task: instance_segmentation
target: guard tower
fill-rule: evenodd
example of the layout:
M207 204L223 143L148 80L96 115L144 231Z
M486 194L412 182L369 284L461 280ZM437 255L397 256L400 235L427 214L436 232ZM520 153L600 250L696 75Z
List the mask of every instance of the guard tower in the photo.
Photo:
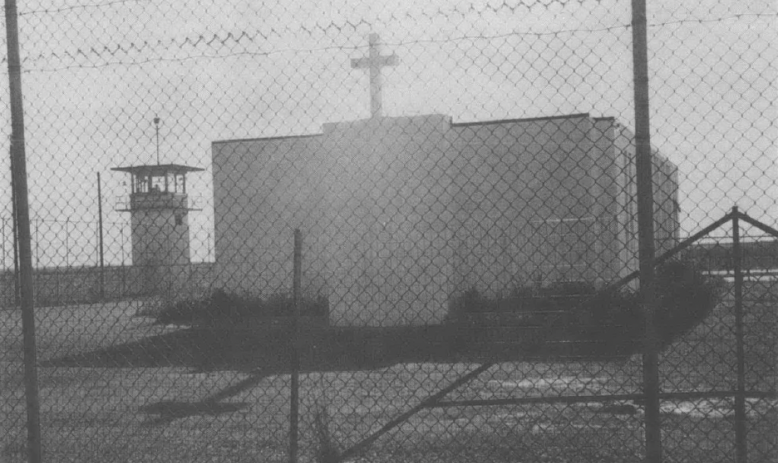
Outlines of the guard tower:
M130 173L131 179L129 200L124 199L117 204L116 210L130 212L131 216L132 258L133 266L145 268L143 285L145 292L157 292L165 287L169 287L179 280L179 275L186 275L190 261L190 244L188 218L189 211L198 210L190 206L186 188L186 173L204 171L200 168L176 164L155 164L112 168L111 170Z

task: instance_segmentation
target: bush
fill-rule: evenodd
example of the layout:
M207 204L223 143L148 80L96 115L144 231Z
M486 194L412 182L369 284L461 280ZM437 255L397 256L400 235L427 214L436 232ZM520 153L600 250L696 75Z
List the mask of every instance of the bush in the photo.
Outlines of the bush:
M705 277L690 264L682 262L671 262L659 268L656 279L658 302L658 309L656 322L663 344L668 344L683 335L689 332L708 316L720 298L719 288L713 281Z
M330 429L331 419L327 410L326 406L319 406L314 415L314 427L316 434L315 462L320 463L334 463L340 461L341 451L339 445L335 442Z
M657 306L655 316L655 321L661 347L665 347L680 337L689 332L706 318L718 301L719 295L715 284L706 278L688 262L674 261L659 266L655 276ZM631 291L622 291L602 296L586 306L594 324L608 328L599 332L599 340L624 343L633 338L633 343L641 342L644 337L645 323L646 319L640 303L639 295Z
M208 325L218 321L231 322L238 322L247 320L277 317L291 317L293 312L293 299L291 295L280 293L272 295L266 299L255 296L245 296L230 294L220 289L216 289L209 296L199 299L188 299L169 304L161 309L156 318L156 324L172 324L185 325L204 324ZM319 296L315 299L303 299L300 309L300 315L307 317L322 317L327 318L329 314L329 303L327 297Z
M596 290L592 284L581 282L559 282L538 290L530 287L519 287L515 289L505 297L489 298L482 295L474 286L450 301L446 321L450 322L460 319L468 314L491 313L515 313L520 312L533 313L571 309L582 300L582 296L589 296L595 294Z
M451 301L446 321L461 327L454 332L464 337L470 331L477 332L482 340L487 334L484 327L487 313L524 313L523 322L528 325L550 326L552 338L596 342L622 352L632 352L640 348L645 331L645 317L641 306L639 293L628 288L597 293L592 285L583 283L561 283L534 292L524 289L516 290L507 297L490 299L483 296L474 287ZM655 279L657 304L656 324L662 348L668 345L697 326L711 311L718 299L716 286L687 262L675 261L658 266Z

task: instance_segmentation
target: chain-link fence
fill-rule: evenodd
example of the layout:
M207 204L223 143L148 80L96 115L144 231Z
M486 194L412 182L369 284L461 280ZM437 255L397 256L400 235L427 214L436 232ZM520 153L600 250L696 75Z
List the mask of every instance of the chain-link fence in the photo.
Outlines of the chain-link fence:
M777 456L778 265L775 82L776 5L766 1L649 2L645 18L627 2L611 0L433 2L182 2L56 0L6 4L8 92L1 93L8 156L0 159L3 275L0 317L0 459L4 461L576 461L773 461ZM641 52L648 56L648 87L641 77ZM17 37L22 61L13 57Z

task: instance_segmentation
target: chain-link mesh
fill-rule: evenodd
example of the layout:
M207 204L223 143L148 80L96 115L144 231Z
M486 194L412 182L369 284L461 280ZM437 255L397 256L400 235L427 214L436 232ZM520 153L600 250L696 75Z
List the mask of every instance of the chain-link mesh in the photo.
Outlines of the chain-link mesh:
M25 2L19 8L32 256L19 255L9 157L1 159L2 285L0 320L0 461L24 461L28 455L19 289L20 259L32 258L43 460L47 461L576 461L644 461L647 420L643 360L645 320L637 275L640 257L638 211L631 12L629 2L599 1L358 2L104 1ZM778 456L776 378L778 311L775 140L775 4L721 0L684 4L664 0L647 5L654 236L662 450L665 461L771 461ZM11 132L8 92L1 92L6 143ZM295 269L295 229L302 235L301 268Z

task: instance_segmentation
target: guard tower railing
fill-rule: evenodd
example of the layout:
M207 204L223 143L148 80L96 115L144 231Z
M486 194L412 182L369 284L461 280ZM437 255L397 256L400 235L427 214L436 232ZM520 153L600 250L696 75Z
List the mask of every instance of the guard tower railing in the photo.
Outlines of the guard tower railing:
M133 210L133 208L152 209L157 208L170 208L173 201L178 201L177 207L193 211L202 210L205 204L204 197L197 195L195 196L161 192L157 195L145 193L119 196L115 197L113 202L115 211L125 212Z

